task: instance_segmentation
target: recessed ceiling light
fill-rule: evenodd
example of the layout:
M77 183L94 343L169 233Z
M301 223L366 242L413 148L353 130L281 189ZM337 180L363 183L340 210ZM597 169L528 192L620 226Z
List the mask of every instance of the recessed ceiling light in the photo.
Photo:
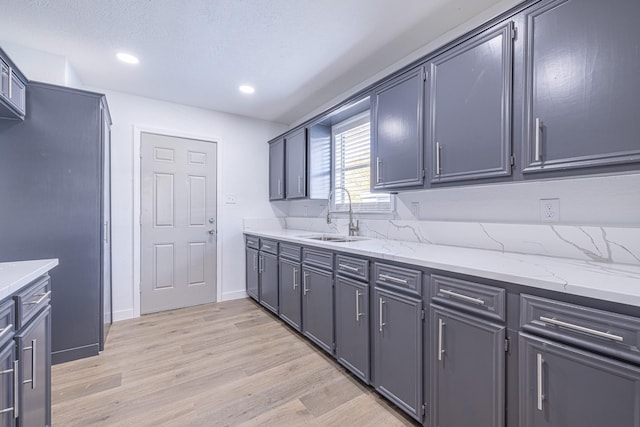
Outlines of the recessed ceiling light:
M135 56L127 53L122 52L118 52L116 56L120 61L130 64L137 64L139 63L139 59Z
M255 88L249 85L243 85L239 86L239 91L245 94L252 94L255 92Z

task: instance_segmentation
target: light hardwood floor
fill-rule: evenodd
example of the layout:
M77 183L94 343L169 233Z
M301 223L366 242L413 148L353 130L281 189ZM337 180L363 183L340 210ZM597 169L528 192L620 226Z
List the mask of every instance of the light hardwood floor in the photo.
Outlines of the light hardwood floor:
M140 318L114 323L103 353L98 356L54 366L52 370L52 415L54 427L81 426L312 426L409 426L416 425L370 388L362 384L326 354L252 302L246 299L205 305L144 316Z

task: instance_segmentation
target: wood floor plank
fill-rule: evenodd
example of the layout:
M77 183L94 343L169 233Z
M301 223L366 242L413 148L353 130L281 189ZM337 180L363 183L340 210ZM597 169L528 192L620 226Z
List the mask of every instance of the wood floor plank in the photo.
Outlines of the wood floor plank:
M54 427L83 426L255 426L348 425L352 427L371 425L398 426L417 425L365 385L359 382L332 358L252 301L244 299L146 315L140 318L114 323L104 350L99 356L57 365L52 368L52 414Z

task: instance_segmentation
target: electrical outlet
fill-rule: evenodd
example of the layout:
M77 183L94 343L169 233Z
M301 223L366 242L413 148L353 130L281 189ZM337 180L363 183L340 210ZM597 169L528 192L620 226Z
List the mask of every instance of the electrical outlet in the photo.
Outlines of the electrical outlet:
M414 217L419 219L420 217L420 203L418 202L411 202L411 211Z
M540 218L542 222L559 222L560 218L560 200L556 198L552 199L540 199Z

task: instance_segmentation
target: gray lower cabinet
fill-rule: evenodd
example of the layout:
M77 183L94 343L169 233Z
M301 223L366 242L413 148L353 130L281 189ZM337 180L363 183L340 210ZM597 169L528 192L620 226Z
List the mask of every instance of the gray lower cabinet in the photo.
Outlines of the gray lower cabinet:
M18 413L18 426L51 426L51 399L50 392L51 386L50 366L51 338L51 309L48 305L44 310L25 327L18 331L15 337L17 348L17 354L20 361L19 366L18 380L19 384L18 395L19 408Z
M425 68L420 66L396 78L375 90L373 97L372 124L372 154L371 182L374 189L399 189L409 187L422 187L424 180L423 117Z
M4 427L15 426L16 422L16 413L14 410L14 400L15 384L17 380L14 376L14 371L16 359L15 354L15 343L11 340L0 349L0 425Z
M285 148L286 198L291 199L304 198L307 194L306 190L307 186L306 178L307 152L307 135L306 128L302 128L295 132L286 136Z
M279 263L279 316L296 330L301 331L302 302L301 297L301 263L280 258Z
M563 344L520 332L519 347L520 427L527 427L600 427L604 426L627 427L640 427L640 367Z
M260 251L259 256L260 286L260 303L271 311L278 314L278 258L276 255Z
M327 352L333 355L334 335L334 312L333 281L332 272L303 265L302 269L303 279L302 316L303 334L306 336Z
M368 284L337 275L336 280L335 292L336 328L336 355L338 362L345 366L355 375L368 384L370 379L370 326L369 303L369 288Z
M430 163L430 184L505 176L511 175L511 111L513 30L513 23L509 21L491 28L436 57L430 63L428 99L428 128L427 135Z
M269 201L282 200L285 198L285 142L283 138L270 142L269 149Z
M622 164L640 161L640 145L637 140L640 129L637 113L640 109L640 86L638 80L640 57L638 53L640 2L625 0L552 0L535 6L524 13L526 29L522 34L524 38L524 84L525 118L523 137L524 172L540 172L571 168Z
M260 300L259 279L259 254L257 249L250 248L246 248L246 291L249 296L258 302Z
M505 326L476 317L435 305L430 306L431 354L425 358L426 363L430 363L430 417L432 426L454 426L499 427L505 425Z
M420 299L406 296L387 290L375 287L372 307L374 312L373 335L374 350L373 355L374 362L373 381L376 390L390 400L416 420L421 421L423 416L422 367L423 332L422 327L422 303Z

